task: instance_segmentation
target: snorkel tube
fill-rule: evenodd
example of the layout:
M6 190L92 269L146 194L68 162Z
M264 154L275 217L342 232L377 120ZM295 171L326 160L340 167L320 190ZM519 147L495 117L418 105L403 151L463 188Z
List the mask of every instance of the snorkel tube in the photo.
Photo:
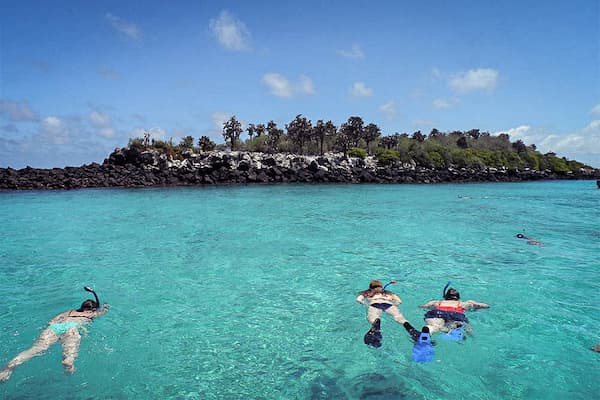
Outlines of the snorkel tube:
M449 280L448 282L443 289L443 294L442 298L445 299L446 297L446 292L448 288L451 284L451 283Z
M85 291L90 292L94 295L95 299L96 307L94 308L98 309L100 306L100 304L99 299L95 291L90 287L87 286L83 288Z
M396 280L392 280L383 286L383 290L385 291L385 290L389 285L396 284L397 282Z

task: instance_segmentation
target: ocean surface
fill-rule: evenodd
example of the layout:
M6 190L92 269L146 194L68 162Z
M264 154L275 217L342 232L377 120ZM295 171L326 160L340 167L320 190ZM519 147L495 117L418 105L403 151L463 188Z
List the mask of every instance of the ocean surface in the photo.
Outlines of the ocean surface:
M600 341L600 192L593 181L554 181L530 183L431 185L297 185L14 192L0 192L0 365L31 346L49 319L91 297L82 288L87 285L95 287L102 302L111 303L110 313L97 319L83 338L74 376L63 372L60 345L20 366L0 389L1 399L588 399L599 398L600 354L589 349ZM417 305L438 297L449 280L463 298L488 303L492 307L468 314L475 334L463 343L438 340L434 362L414 363L411 354L412 344L403 328L385 315L382 321L383 346L377 350L366 346L362 339L369 326L365 318L366 308L353 301L372 279L399 281L389 288L402 298L401 312L419 329L423 323L423 312ZM537 247L513 236L521 232L543 242Z

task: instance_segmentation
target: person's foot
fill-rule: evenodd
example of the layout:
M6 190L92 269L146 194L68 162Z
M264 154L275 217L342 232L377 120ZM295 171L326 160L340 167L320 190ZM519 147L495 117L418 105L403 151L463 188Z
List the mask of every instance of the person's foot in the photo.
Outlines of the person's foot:
M62 363L65 369L65 371L71 374L74 374L75 370L76 370L73 364L71 363L65 362L63 361Z
M12 373L12 369L6 368L5 368L0 371L0 383L3 382L7 381L10 377Z

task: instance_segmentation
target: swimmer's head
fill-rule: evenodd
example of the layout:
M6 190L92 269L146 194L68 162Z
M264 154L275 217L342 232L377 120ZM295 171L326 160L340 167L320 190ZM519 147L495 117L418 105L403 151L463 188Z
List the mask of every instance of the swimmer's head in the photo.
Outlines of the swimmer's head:
M444 298L446 300L460 300L460 294L457 290L453 288L449 288L445 293Z
M94 300L88 299L81 304L81 305L80 309L76 310L81 312L86 311L92 311L96 310L98 306L96 302Z
M369 289L382 288L383 286L382 282L378 280L372 280L369 285Z
M522 238L526 237L522 234L520 233L516 235L516 238Z

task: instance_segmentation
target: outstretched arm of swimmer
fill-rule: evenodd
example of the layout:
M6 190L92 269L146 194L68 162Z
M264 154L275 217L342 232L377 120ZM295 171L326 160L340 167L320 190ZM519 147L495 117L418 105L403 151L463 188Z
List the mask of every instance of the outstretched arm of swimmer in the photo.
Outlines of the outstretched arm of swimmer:
M472 300L469 300L465 302L461 302L461 305L466 309L472 309L489 308L489 306L488 304L476 302Z
M392 296L391 295L392 301L396 306L402 303L401 299L396 295L394 294Z
M439 305L440 301L436 300L433 300L429 302L418 306L421 308L425 308L426 309L433 308Z
M357 296L356 301L357 302L360 304L364 305L365 303L364 301L365 297L361 294Z
M102 306L95 311L93 313L93 318L106 314L109 310L110 306L108 303L104 303Z

